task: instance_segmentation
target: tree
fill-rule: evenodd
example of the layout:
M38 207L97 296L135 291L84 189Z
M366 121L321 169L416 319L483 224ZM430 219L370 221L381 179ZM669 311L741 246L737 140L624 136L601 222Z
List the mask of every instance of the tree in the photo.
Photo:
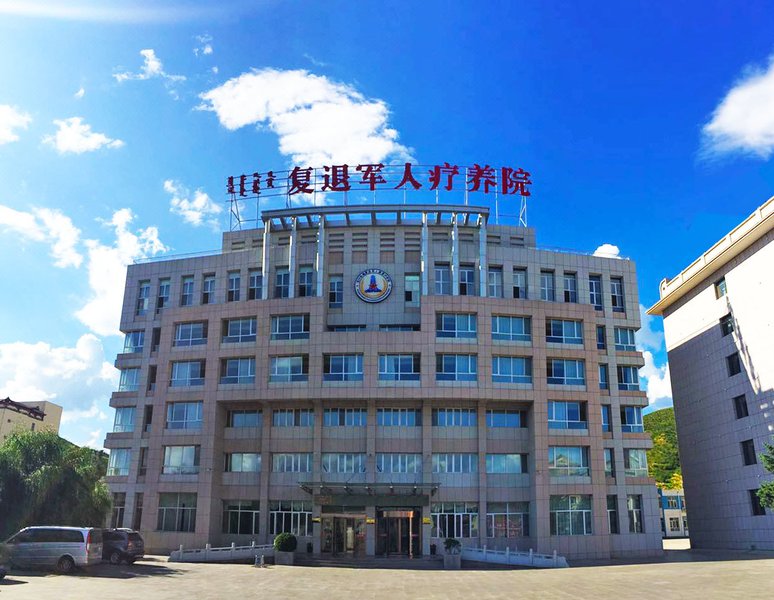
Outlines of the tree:
M774 481L762 483L757 493L761 504L765 507L774 509ZM766 451L759 456L764 467L769 473L774 473L774 443L765 443L765 447ZM771 440L774 442L774 436Z
M658 486L664 489L679 489L674 486L682 484L682 481L674 409L670 407L645 415L643 419L645 430L650 433L654 444L653 448L648 451L648 463L649 475L654 478ZM673 475L680 475L679 480Z
M107 467L107 458L104 453L77 446L49 431L18 431L11 434L0 448L0 540L23 527L31 525L50 524L80 526L101 526L111 508L110 494L103 480Z

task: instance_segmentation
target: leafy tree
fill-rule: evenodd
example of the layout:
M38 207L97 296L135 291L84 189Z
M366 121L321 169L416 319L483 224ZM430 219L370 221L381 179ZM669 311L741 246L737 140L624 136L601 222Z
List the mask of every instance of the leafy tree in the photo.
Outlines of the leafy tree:
M676 486L682 486L682 481L674 409L670 407L645 415L643 419L645 430L650 433L654 444L653 448L648 451L648 461L649 475L654 478L658 486L664 489L680 489Z
M760 501L763 506L769 508L774 508L774 481L762 483L757 493ZM759 455L761 461L765 469L770 473L774 473L774 443L765 443L766 451Z
M104 453L76 446L51 431L18 431L11 434L0 448L0 540L24 526L47 524L82 526L101 526L111 508L111 497L103 480L107 467L107 458Z

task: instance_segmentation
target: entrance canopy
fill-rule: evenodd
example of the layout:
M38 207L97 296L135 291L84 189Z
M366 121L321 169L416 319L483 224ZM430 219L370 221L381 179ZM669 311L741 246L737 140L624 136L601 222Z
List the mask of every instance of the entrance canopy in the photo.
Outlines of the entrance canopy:
M435 483L428 484L410 483L356 483L334 482L300 482L298 486L311 495L315 504L324 505L355 506L369 506L412 507L428 505L431 497L437 492L439 485Z

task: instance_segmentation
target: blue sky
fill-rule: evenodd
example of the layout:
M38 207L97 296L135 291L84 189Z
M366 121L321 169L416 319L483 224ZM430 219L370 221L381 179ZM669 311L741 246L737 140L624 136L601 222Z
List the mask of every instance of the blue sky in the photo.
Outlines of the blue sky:
M118 380L112 363L122 341L116 333L126 264L141 257L216 249L226 222L224 179L229 174L301 164L412 159L417 162L524 166L534 181L528 216L541 245L592 251L607 242L638 263L641 303L649 307L658 297L658 282L677 273L771 195L774 173L769 160L774 144L774 7L768 2L689 2L655 7L653 3L463 2L121 2L0 1L0 266L5 292L0 299L0 396L22 401L48 398L66 407L62 433L71 440L99 447L114 418L107 401ZM657 407L671 403L660 320L647 320L639 340L649 362L642 374Z

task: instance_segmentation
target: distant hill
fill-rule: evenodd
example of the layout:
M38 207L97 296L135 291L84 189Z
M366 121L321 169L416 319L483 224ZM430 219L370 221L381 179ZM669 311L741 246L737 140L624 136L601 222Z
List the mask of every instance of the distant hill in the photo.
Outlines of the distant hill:
M650 476L654 478L658 486L662 488L672 489L682 487L682 479L675 419L674 408L668 407L643 416L645 430L650 433L654 443L654 447L648 451L648 464Z

